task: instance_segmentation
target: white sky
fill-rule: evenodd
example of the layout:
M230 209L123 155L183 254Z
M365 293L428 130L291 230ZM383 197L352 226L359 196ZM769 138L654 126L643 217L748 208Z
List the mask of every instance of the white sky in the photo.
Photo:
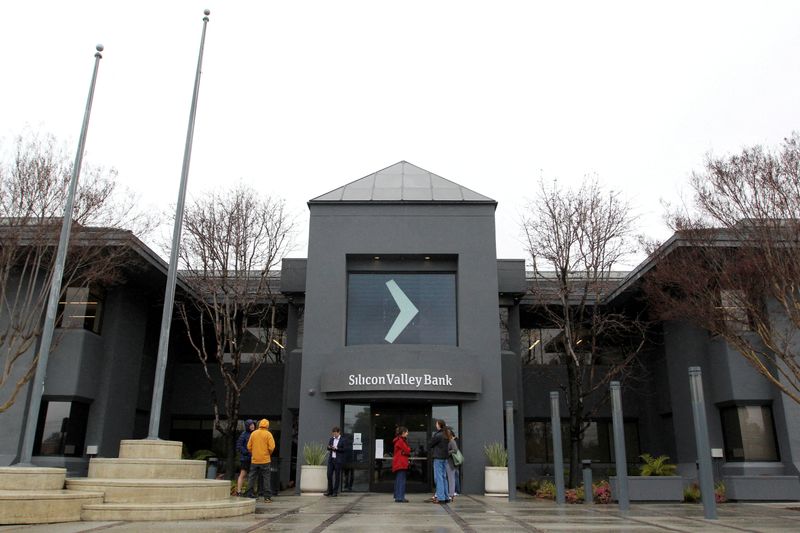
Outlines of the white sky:
M527 199L535 199L538 177L574 184L592 172L609 188L625 191L641 216L640 231L658 239L668 237L659 200L675 200L708 150L720 155L757 142L775 146L800 123L800 2L722 2L349 1L75 1L18 0L3 3L0 19L0 136L7 142L26 128L50 132L76 147L92 69L95 43L105 44L87 143L87 161L118 168L123 184L138 193L147 207L165 211L176 199L204 8L211 8L189 182L190 196L240 180L285 199L301 224L294 256L305 256L307 243L307 200L403 159L497 200L497 251L500 258L525 258L518 222Z

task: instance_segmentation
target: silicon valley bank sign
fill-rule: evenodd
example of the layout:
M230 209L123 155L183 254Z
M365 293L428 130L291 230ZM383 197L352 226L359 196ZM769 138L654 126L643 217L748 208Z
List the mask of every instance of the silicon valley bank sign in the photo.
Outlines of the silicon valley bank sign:
M479 374L474 372L468 372L458 369L439 370L427 369L411 369L395 370L391 369L352 371L338 369L321 374L321 392L387 391L429 391L444 392L481 393L481 378Z

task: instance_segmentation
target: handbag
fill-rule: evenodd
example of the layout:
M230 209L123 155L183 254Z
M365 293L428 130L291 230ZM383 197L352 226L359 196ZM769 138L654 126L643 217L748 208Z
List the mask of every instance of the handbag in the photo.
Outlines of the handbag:
M451 454L451 458L455 466L459 466L463 464L464 460L464 458L460 450L457 450Z

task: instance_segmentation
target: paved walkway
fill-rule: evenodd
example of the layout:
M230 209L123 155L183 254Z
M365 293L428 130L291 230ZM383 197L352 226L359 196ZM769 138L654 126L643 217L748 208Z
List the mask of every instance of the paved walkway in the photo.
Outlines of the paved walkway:
M800 504L723 504L718 507L720 519L715 521L704 520L702 506L689 504L659 505L633 505L630 512L622 514L615 505L570 505L560 508L551 502L546 502L521 495L517 502L479 496L460 496L450 505L426 504L423 495L409 495L410 504L395 504L388 494L363 494L349 493L336 498L287 495L279 496L270 504L258 504L256 514L233 518L213 520L162 522L86 522L29 526L0 526L0 533L17 532L31 533L126 532L265 532L272 531L313 533L326 532L379 532L383 533L456 532L633 532L653 533L674 532L800 532Z

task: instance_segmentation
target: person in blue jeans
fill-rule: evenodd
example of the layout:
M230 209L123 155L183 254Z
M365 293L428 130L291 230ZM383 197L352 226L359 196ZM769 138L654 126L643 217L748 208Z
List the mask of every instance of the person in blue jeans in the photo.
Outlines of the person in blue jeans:
M406 478L409 466L409 458L411 454L411 449L407 442L409 430L403 426L399 426L396 430L396 436L393 442L394 446L393 451L392 470L395 474L394 502L399 503L409 503L405 496L406 492Z
M430 500L434 503L444 504L449 502L448 495L448 485L446 473L446 462L449 458L448 449L448 442L443 433L446 424L444 420L438 419L436 422L436 430L430 442L429 448L430 456L433 461L434 482L436 487L435 496Z

